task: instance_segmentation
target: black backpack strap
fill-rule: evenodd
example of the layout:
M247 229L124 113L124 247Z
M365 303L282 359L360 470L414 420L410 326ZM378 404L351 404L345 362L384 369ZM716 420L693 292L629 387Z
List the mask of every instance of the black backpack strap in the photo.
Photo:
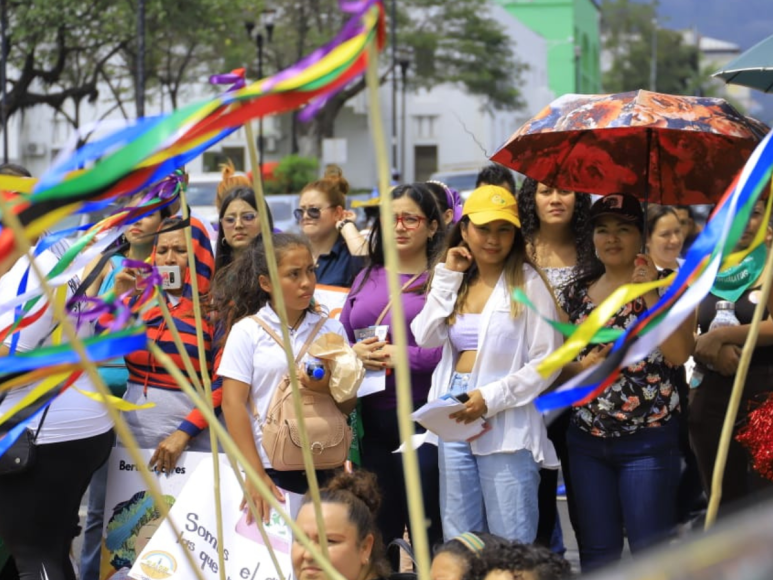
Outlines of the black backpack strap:
M412 547L404 538L395 538L388 544L387 549L387 553L391 548L396 547L404 551L414 565L415 566L417 565L416 562Z

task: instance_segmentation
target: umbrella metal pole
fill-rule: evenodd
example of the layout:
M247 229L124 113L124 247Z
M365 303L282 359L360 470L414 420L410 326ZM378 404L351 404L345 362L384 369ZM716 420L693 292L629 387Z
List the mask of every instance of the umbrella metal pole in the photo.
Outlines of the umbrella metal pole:
M649 128L646 132L647 138L647 163L643 209L644 219L642 225L642 242L641 253L646 253L646 247L648 232L648 225L647 214L649 201L649 197L651 189L650 183L651 165L650 161L652 145L652 130Z

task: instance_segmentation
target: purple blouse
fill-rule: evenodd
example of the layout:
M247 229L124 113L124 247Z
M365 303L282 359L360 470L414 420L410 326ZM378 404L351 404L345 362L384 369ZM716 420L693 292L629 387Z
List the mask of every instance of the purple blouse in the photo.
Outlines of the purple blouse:
M372 269L368 278L360 288L365 271L359 273L352 284L352 291L347 298L339 320L344 326L351 342L355 342L354 330L373 326L377 319L389 301L389 294L385 268L377 266ZM410 329L410 323L419 313L425 305L425 294L407 291L402 294L403 309L406 317L408 352L414 406L418 407L426 402L431 383L432 374L441 358L441 348L422 348L418 346ZM395 373L389 373L386 378L386 387L385 391L364 397L361 401L363 406L373 409L396 409ZM419 277L411 286L421 286L427 281L428 271ZM392 313L391 308L381 323L391 327ZM402 286L413 277L409 274L400 274L399 279Z

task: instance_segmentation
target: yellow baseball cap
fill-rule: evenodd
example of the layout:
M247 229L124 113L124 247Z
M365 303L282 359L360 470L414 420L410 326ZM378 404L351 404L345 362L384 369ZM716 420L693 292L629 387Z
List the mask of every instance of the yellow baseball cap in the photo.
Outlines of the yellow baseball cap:
M502 187L493 185L484 185L474 190L470 195L464 205L462 215L467 216L474 225L484 225L493 221L504 220L509 222L520 228L521 224L519 219L516 199L508 190Z

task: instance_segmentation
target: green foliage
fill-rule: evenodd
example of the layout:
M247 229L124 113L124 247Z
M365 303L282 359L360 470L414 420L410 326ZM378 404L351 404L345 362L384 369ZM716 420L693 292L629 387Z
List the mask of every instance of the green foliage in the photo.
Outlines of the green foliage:
M520 77L527 66L517 60L511 46L511 41L500 24L493 19L479 0L411 0L399 3L401 9L405 11L398 19L398 44L412 48L415 59L415 74L411 79L415 86L428 88L444 82L458 83L473 94L485 97L492 108L499 109L517 109L524 106L518 88L522 81Z
M657 63L656 91L673 94L694 94L696 87L696 79L699 75L698 64L698 52L697 47L685 44L681 33L658 26L657 31L655 22L657 6L650 3L641 4L630 0L604 0L602 4L604 45L613 56L612 66L603 76L604 89L610 92L621 92L650 88L650 75L652 60L652 47L653 37L657 42Z
M126 118L134 116L135 110L128 102L136 98L135 81L137 66L137 0L36 0L32 2L8 1L10 40L8 114L40 104L51 105L75 125L79 125L78 104L85 98L94 101L99 97L111 105L108 112L118 107ZM145 0L146 58L146 89L162 86L165 94L175 106L185 84L241 65L255 53L244 29L244 10L259 11L260 7L247 0ZM110 94L99 96L98 89L104 80Z
M289 155L282 159L274 171L274 179L266 181L265 186L267 193L299 193L305 185L317 178L318 160L314 158L303 157L296 155Z

